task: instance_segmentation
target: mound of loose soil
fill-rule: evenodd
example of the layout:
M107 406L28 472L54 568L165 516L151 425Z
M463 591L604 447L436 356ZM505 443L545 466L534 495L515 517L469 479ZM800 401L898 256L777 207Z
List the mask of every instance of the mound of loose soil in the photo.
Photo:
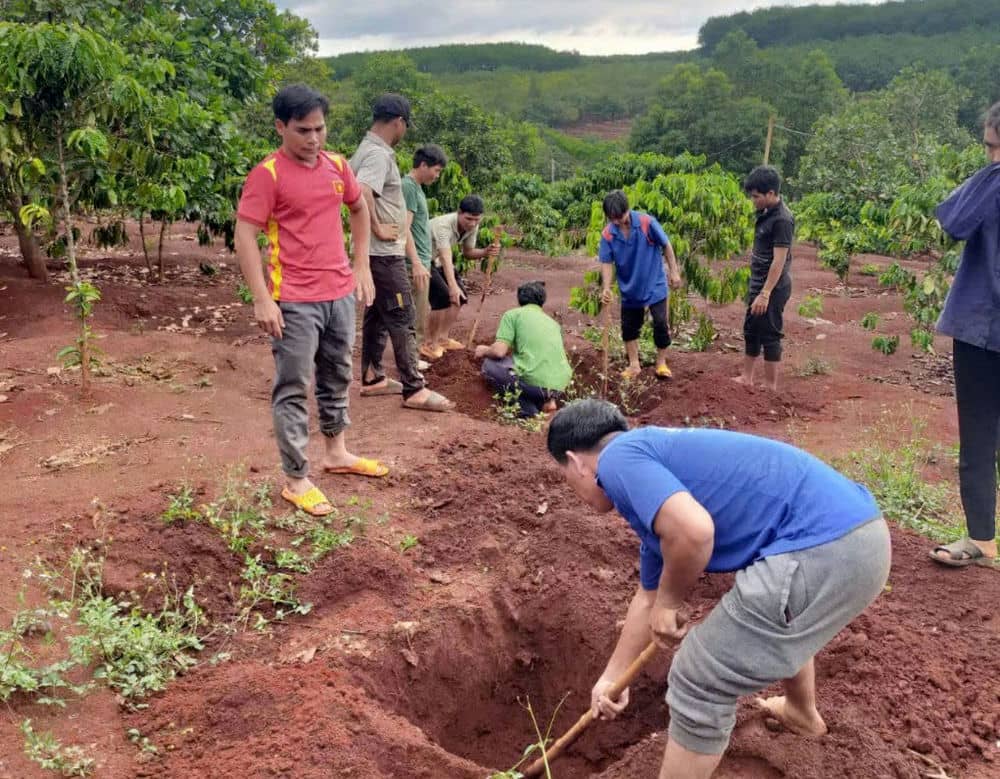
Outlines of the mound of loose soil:
M455 402L457 411L468 416L486 418L490 416L493 403L492 393L480 371L480 361L474 359L471 352L464 350L447 351L441 359L434 361L425 373L429 387Z

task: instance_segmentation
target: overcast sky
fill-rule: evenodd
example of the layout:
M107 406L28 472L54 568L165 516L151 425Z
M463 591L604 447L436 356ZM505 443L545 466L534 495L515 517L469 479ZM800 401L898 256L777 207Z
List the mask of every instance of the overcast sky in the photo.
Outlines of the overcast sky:
M639 0L615 3L608 0L567 0L560 2L541 0L506 0L497 3L486 0L352 0L278 0L276 4L309 20L318 33L321 56L356 51L404 48L449 43L513 41L543 44L558 50L575 49L585 54L641 53L695 48L698 29L710 17L775 5L858 3L866 0L705 0Z

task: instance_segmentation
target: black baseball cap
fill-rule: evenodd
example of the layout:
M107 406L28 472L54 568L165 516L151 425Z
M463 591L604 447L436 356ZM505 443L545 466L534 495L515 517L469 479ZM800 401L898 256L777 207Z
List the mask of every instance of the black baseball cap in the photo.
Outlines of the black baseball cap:
M412 126L410 104L406 97L393 93L386 93L377 98L373 105L372 113L374 121L384 121L393 119L401 116L408 127Z

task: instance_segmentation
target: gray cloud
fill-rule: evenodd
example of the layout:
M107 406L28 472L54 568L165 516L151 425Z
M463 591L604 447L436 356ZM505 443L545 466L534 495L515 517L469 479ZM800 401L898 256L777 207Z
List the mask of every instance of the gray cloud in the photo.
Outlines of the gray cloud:
M603 0L577 0L566 2L464 0L460 3L453 0L362 0L351 3L302 0L278 0L277 5L309 20L319 34L322 54L372 49L511 40L541 43L560 49L576 48L584 53L634 53L696 46L697 29L710 17L774 4L768 0L702 0L696 4L677 0L643 1L615 5ZM828 4L845 0L782 0L781 5Z

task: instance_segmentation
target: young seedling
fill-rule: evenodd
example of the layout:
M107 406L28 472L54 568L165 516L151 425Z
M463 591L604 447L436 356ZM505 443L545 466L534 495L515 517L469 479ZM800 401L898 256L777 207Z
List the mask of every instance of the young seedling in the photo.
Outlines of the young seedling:
M880 316L875 312L868 312L861 318L861 326L868 331L873 331L877 328L880 321Z
M882 353L887 356L892 354L897 350L899 342L899 335L891 336L877 336L873 339L872 344L873 349Z
M415 535L406 534L399 542L399 548L401 553L405 553L414 548L419 544L419 540Z
M813 319L818 318L823 311L823 298L818 295L807 295L800 304L798 308L798 314L804 318Z

